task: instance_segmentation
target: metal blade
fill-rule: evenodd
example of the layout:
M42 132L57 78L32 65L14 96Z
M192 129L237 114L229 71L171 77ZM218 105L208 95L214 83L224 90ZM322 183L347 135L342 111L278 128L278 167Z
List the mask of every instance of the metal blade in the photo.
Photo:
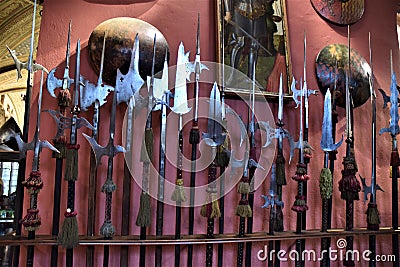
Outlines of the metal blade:
M184 50L184 46L182 42L181 42L178 49L177 64L175 83L174 102L174 106L172 109L173 112L181 115L187 113L192 109L187 106L187 88L186 81L189 73L187 67L189 52L185 54Z
M333 140L332 127L332 109L331 94L329 89L328 89L325 95L324 106L324 111L322 127L322 135L320 145L323 151L327 152L337 150L338 147L342 144L343 140L343 134L340 141L336 143L335 144Z

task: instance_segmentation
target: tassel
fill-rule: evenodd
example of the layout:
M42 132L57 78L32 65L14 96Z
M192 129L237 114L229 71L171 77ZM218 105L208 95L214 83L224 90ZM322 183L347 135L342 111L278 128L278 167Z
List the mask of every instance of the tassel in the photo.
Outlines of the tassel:
M78 145L73 145L69 144L67 145L66 164L64 180L69 181L77 181L78 173L78 150L80 146Z
M305 200L305 196L296 196L296 200L295 200L294 204L291 209L292 210L296 212L303 212L309 209L308 208L308 207Z
M219 208L219 204L217 200L216 199L216 194L214 193L209 195L209 200L211 197L212 201L212 202L203 205L200 211L200 215L203 217L212 218L216 218L221 217L221 213Z
M21 221L20 219L20 223L24 225L26 231L34 231L38 230L41 224L41 218L39 214L38 215L39 210L37 209L29 209L27 210L27 214Z
M380 218L379 212L377 208L377 204L373 203L369 203L368 206L368 208L366 212L367 216L367 229L370 230L379 230Z
M26 180L22 182L22 185L25 186L30 194L37 194L43 186L43 182L41 178L41 173L38 171L32 171L29 176Z
M72 98L71 97L70 91L67 89L64 89L60 90L58 95L57 97L58 101L58 105L61 107L65 107L63 108L70 106Z
M350 201L359 200L359 196L358 192L362 191L361 190L361 186L355 175L356 171L356 167L354 158L350 157L346 158L343 159L344 170L342 170L342 178L339 182L339 189L341 193L341 197L342 199Z
M72 213L70 209L66 209L68 210L64 213L65 218L62 227L61 231L59 233L57 240L59 244L60 244L67 249L73 248L77 246L78 246L79 242L78 227L77 219L76 217L77 213L75 211L73 212Z
M171 200L177 202L184 202L187 200L184 189L183 188L183 179L177 179L176 181L176 185L171 197Z
M332 174L329 168L324 168L321 170L320 179L320 194L322 199L329 199L332 195L333 189Z
M105 238L109 238L114 236L115 234L115 227L110 223L112 222L104 222L100 229L100 234L104 236Z
M101 188L101 192L107 193L111 193L115 191L116 189L116 184L112 181L114 180L108 179L106 181Z
M154 139L153 133L153 129L151 128L147 128L145 129L145 133L144 146L143 144L141 150L140 159L143 163L144 162L150 163L152 157L153 151L153 137Z
M299 182L303 182L309 180L309 175L307 175L306 166L306 164L303 164L299 163L298 165L297 163L297 168L296 173L293 177L292 175L292 179Z
M66 156L66 147L67 141L65 136L60 136L53 139L53 141L54 147L61 153L58 153L54 151L52 151L52 157L55 158L60 158L64 159Z
M250 205L249 205L247 200L240 200L239 204L236 209L236 215L237 215L243 218L250 217L252 217L252 211Z
M282 209L281 207L277 207L276 212L277 210L276 218L275 220L274 231L278 232L282 232L284 229L283 218L283 214Z
M150 195L142 191L140 198L140 206L136 221L136 225L140 227L149 227L151 224L151 208Z
M229 150L225 147L225 143L224 145L218 146L217 150L216 159L216 165L220 167L224 167L226 168L229 164L230 159ZM225 138L228 139L228 137Z
M276 181L278 186L286 185L287 184L286 180L285 165L285 159L282 154L278 154L276 160Z
M246 181L247 182L241 181L238 186L238 188L237 192L241 194L248 194L250 191L250 184Z

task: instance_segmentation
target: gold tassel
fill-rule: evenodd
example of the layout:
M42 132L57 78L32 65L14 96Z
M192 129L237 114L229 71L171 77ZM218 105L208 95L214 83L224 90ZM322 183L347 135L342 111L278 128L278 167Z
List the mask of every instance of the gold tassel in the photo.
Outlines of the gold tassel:
M207 197L210 199L211 197L212 201L212 202L203 205L200 211L200 215L203 217L212 218L216 218L221 217L221 214L218 201L216 199L216 195L217 194L213 193Z
M68 145L67 147L66 162L66 166L65 171L64 180L69 181L77 181L78 173L78 153L79 145L75 146Z
M371 230L375 230L377 225L378 230L379 228L380 220L380 216L379 212L377 208L377 205L373 203L369 203L368 206L367 213L366 211L367 217L368 229ZM374 229L369 229L372 228Z
M177 202L184 202L187 200L184 189L183 188L183 179L177 179L176 181L176 185L171 197L171 200Z
M142 191L140 198L140 206L137 217L136 221L136 225L140 227L149 227L151 224L151 208L150 195L145 192Z
M240 182L238 186L238 188L237 192L241 194L248 194L250 191L250 184L247 182Z
M141 148L141 152L140 157L141 162L145 162L150 163L152 158L153 150L153 137L154 139L153 133L153 129L151 128L146 128L145 130L145 134L144 143Z
M78 246L79 242L78 227L77 219L76 217L77 213L75 212L71 212L69 208L65 213L65 218L63 223L62 228L58 235L57 242L67 249L73 248L77 246Z
M240 200L239 204L236 209L235 214L243 218L250 217L252 217L252 211L250 206L247 201L248 200Z

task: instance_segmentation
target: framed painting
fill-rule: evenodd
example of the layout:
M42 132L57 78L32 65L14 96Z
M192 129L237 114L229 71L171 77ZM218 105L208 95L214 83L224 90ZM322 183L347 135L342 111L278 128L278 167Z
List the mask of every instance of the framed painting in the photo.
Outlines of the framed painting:
M225 88L226 95L239 95L248 94L255 83L257 95L264 95L267 99L277 99L281 75L282 73L283 90L286 97L291 94L290 87L292 72L287 25L286 8L286 0L216 0L217 10L217 50L217 59L224 69L222 77Z

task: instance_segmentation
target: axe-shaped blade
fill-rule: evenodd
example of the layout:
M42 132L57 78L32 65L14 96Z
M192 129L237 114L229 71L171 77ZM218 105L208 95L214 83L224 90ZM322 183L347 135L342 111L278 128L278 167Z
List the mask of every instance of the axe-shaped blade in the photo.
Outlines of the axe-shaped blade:
M81 134L87 139L90 144L95 155L96 161L96 165L100 165L101 163L101 158L104 156L113 157L117 154L120 153L124 153L127 151L122 146L116 145L118 146L113 145L109 142L107 146L102 146L98 144L96 140L92 137L84 133Z
M266 139L264 145L262 146L263 148L267 147L272 143L272 139L276 137L275 136L276 129L270 125L269 121L265 122L266 121L258 121L256 124L256 128L257 128L265 132L266 134Z
M231 167L230 178L232 178L233 174L237 172L235 171L240 168L244 168L248 165L247 164L249 157L249 153L247 150L245 153L243 159L239 160L235 157L235 153L236 154L234 150L232 150L230 156L230 165Z
M331 94L329 89L328 89L325 95L324 106L324 113L322 127L322 135L320 145L323 151L328 152L337 150L340 145L342 144L343 140L343 133L341 140L336 143L335 144L333 140L332 129L332 109Z
M84 86L81 86L80 91L80 104L81 108L83 111L87 111L91 105L97 101L99 101L99 105L101 106L105 104L107 102L106 99L108 95L111 91L114 91L114 88L111 86L103 84L95 85L91 83L87 80L83 79L82 83L83 81Z
M295 103L296 103L296 107L294 108L298 108L301 103L302 102L298 99L304 96L304 93L306 90L309 97L311 94L316 95L318 95L318 90L311 90L307 88L301 89L296 89L296 81L293 76L293 79L291 85L292 96ZM306 82L304 82L304 86L306 87L307 86Z
M63 88L63 80L61 79L59 79L54 75L57 69L58 68L53 68L49 73L47 77L46 83L47 85L47 89L50 95L54 98L56 98L55 91L56 88ZM70 88L71 84L75 83L74 82L74 79L68 77L66 81L67 83L66 88Z
M232 114L236 119L239 124L240 132L240 142L239 146L242 146L242 144L245 139L247 135L247 131L242 119L241 118L233 109L229 107L225 107L226 113L228 114ZM222 101L222 105L226 105L223 103Z
M167 103L162 103L162 99L165 94L169 93L168 86L168 69L167 54L167 50L166 53L161 79L155 78L154 77L153 86L153 97L156 103L156 104L153 109L153 111L160 110L161 108L161 104L167 105ZM151 76L147 76L147 84L151 84Z
M367 186L366 181L366 179L364 178L359 174L360 179L362 183L362 191L364 194L364 201L365 203L368 199L368 194L375 194L377 190L384 192L384 190L377 184L376 183L374 190L371 185L369 186Z

